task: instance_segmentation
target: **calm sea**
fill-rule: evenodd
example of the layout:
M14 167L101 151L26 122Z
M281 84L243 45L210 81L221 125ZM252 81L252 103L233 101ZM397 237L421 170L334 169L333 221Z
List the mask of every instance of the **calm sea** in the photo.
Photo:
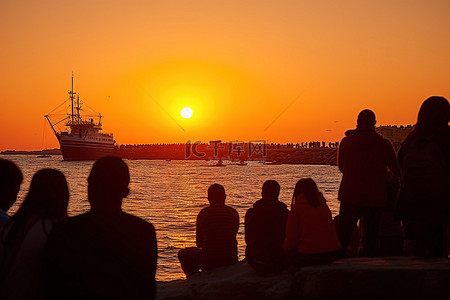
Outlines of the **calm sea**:
M177 251L184 247L195 246L195 222L198 212L208 204L206 196L207 188L215 182L224 185L227 195L226 203L238 211L241 222L238 235L238 251L240 260L245 257L244 223L245 212L260 198L263 181L271 179L277 180L281 186L280 200L289 206L296 181L303 177L313 178L326 198L333 215L337 214L339 206L337 196L341 175L336 166L290 165L266 165L259 162L249 162L247 166L231 165L224 167L213 167L204 161L127 160L130 171L131 179L129 196L124 200L123 207L124 211L142 218L154 224L157 233L158 247L158 255L157 280L165 281L184 278L177 256ZM38 158L34 156L1 156L16 162L24 174L24 181L16 204L9 212L14 212L25 197L33 174L41 168L54 168L63 172L68 180L70 192L69 216L74 216L90 210L87 200L87 178L93 162L84 161L72 162L63 161L61 156L53 156L49 158Z

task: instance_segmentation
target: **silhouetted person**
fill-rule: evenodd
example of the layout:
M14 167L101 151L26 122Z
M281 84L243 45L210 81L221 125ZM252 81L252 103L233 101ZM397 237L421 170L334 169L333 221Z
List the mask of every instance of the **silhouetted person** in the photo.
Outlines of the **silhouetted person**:
M450 132L448 124L450 116L449 102L444 97L430 97L421 105L416 126L404 142L398 154L398 158L401 168L401 185L398 212L404 222L407 239L415 240L414 254L420 256L447 256L448 252L446 245L445 232L449 218L450 202Z
M0 227L5 224L9 217L6 213L9 209L15 202L17 198L17 195L20 189L20 185L23 179L22 173L18 167L11 161L4 159L0 159Z
M283 247L286 253L294 266L301 267L311 265L324 264L331 263L338 258L341 250L341 245L338 239L331 213L326 203L324 196L319 191L315 182L311 178L299 180L295 187L292 199L291 211L289 213L286 229L286 236Z
M399 171L394 150L390 142L375 132L375 127L376 122L375 115L371 110L364 110L359 113L357 121L357 129L348 131L341 141L338 152L338 167L343 174L338 195L340 202L340 218L338 234L345 254L349 241L358 219L363 218L364 222L363 231L363 250L365 256L378 256L378 234L381 212L387 205L386 181L388 168L398 177Z
M223 186L218 184L212 184L208 190L208 196L209 206L201 210L197 217L196 230L196 243L198 248L193 247L179 250L178 256L183 270L187 277L199 272L199 269L206 270L235 263L238 261L237 254L237 243L236 236L239 226L239 216L236 210L224 204L226 196Z
M277 271L282 269L285 263L285 257L282 246L285 238L286 223L289 211L284 203L277 200L280 192L280 185L274 180L268 180L263 184L262 191L262 199L256 202L247 212L245 218L245 240L247 245L246 250L246 258L249 264L257 271L264 272Z
M157 248L155 232L153 225L139 218L123 212L121 208L123 198L127 196L129 192L128 186L130 178L127 165L118 157L103 157L96 161L91 170L88 180L88 197L91 207L90 212L71 218L56 225L50 235L46 251L44 274L44 294L47 298L56 299L62 298L77 299L154 299L156 290L155 283L155 276L157 256Z
M39 299L43 298L42 289L42 269L45 243L54 224L66 217L69 194L67 183L63 174L59 171L52 169L42 169L33 176L28 193L16 214L10 218L0 231L0 299Z

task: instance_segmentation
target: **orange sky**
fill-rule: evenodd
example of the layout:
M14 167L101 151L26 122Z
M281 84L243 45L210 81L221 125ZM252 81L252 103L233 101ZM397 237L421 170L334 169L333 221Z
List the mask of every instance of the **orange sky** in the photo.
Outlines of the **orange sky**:
M104 115L104 131L113 132L117 143L184 142L189 139L208 141L212 139L235 140L266 139L273 142L320 140L331 141L340 140L345 130L354 126L357 113L364 108L374 109L379 124L413 124L420 104L429 95L450 96L450 1L407 1L262 1L230 0L176 1L39 1L1 0L0 5L0 150L11 149L26 150L57 147L57 141L42 117L66 99L72 70L75 75L75 88L84 101ZM178 113L185 105L193 108L194 116L186 121ZM267 129L268 125L283 112L280 117Z

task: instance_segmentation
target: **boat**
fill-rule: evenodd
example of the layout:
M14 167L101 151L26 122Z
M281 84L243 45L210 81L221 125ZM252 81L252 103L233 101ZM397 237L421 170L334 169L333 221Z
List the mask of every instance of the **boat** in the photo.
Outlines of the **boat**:
M69 98L56 108L50 113L44 116L46 118L59 142L63 160L69 161L86 160L95 160L103 156L114 154L115 148L115 142L112 133L106 133L102 132L102 115L90 109L92 111L85 110L78 94L74 92L73 75L72 73L72 86L69 92ZM62 114L54 113L54 111L62 107L66 110L62 119L57 121L51 121L56 117ZM64 127L60 128L61 124Z
M209 166L216 167L224 167L227 165L223 163L222 158L219 158L218 162L216 164L212 165Z

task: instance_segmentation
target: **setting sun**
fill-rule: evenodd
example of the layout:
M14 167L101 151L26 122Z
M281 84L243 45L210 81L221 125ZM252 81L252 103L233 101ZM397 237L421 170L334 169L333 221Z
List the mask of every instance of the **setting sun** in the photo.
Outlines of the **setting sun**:
M192 109L188 107L184 107L181 111L180 113L183 118L188 119L192 117L193 113Z

